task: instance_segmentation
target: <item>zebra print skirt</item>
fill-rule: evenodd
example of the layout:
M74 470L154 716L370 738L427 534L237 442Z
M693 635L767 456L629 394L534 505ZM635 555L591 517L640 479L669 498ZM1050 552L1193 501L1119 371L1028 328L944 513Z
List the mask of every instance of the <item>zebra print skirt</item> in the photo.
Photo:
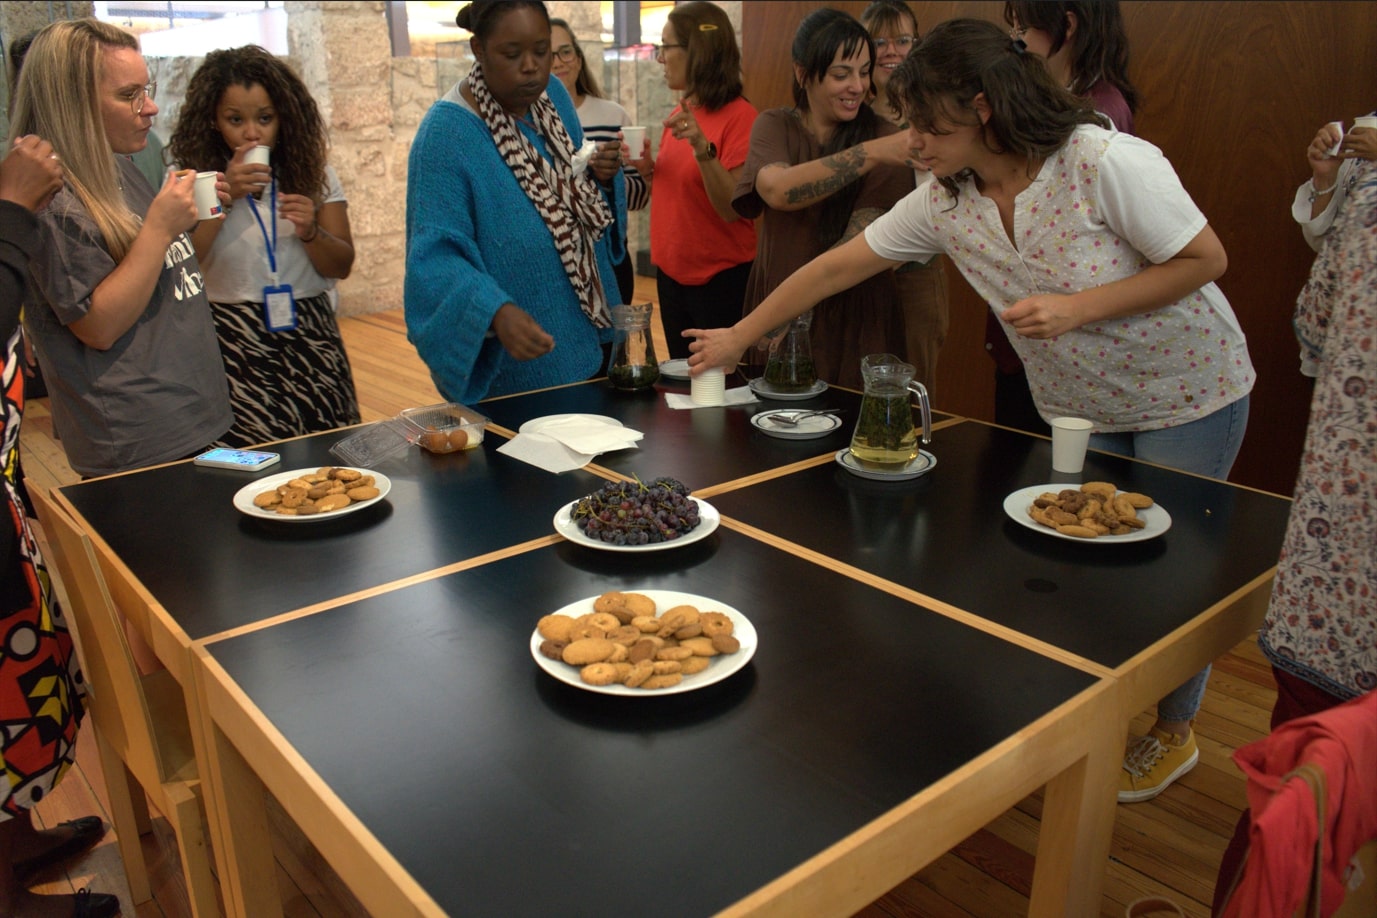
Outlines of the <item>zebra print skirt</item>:
M273 333L266 328L262 303L210 303L226 373L235 422L215 445L239 448L360 423L361 418L351 369L328 294L296 300L297 328Z

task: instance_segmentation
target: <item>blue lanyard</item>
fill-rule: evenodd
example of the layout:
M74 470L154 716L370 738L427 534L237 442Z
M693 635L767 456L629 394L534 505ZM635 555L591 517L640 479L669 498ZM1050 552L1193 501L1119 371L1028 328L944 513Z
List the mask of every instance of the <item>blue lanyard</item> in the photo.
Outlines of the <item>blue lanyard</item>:
M273 283L276 284L278 275L275 256L277 246L276 191L276 183L274 178L270 184L270 216L273 222L271 240L264 222L257 208L254 196L250 194L246 195L249 204L260 227L267 251Z

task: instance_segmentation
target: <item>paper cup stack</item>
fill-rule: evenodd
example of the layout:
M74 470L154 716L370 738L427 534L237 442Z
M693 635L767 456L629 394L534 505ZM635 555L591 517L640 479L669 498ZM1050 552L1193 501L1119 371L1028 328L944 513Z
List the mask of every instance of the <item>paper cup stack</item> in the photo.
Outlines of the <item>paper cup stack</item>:
M724 404L725 394L725 371L720 368L714 368L692 377L691 384L690 398L693 404L703 406L718 406Z

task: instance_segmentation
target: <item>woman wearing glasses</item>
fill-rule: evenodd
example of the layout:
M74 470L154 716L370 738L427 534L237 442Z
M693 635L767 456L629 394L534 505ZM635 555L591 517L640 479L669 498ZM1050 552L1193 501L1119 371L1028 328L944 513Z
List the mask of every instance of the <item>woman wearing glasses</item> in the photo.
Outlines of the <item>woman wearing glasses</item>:
M469 74L432 106L421 123L409 154L405 309L408 334L446 399L463 402L584 380L602 372L612 337L609 301L617 299L612 261L621 255L617 217L625 207L620 142L585 143L574 106L559 80L551 78L552 32L545 4L518 0L486 0L461 7L455 22L473 34L470 45L476 61Z
M552 60L551 71L562 83L575 103L585 139L600 143L621 142L620 129L633 122L623 107L605 97L595 76L589 68L582 48L565 19L551 18ZM617 222L621 235L622 258L613 264L621 303L631 303L634 293L635 271L625 244L626 212L644 209L649 203L649 188L633 162L644 158L648 151L631 149L623 166L626 188L626 202Z
M926 386L931 396L935 389L937 361L949 326L949 308L945 256L938 256L925 263L907 262L894 270L905 327L906 358L916 369L915 377ZM861 21L875 43L875 67L872 73L873 92L870 106L879 116L902 129L908 129L902 113L891 104L887 91L890 75L909 54L920 37L916 19L908 4L899 0L873 0L862 13ZM919 170L915 175L915 185L927 181L928 173Z
M194 456L222 435L233 422L224 372L199 264L187 232L197 224L193 173L173 172L156 192L128 157L144 147L158 108L136 37L118 28L91 18L53 22L34 38L16 85L9 139L32 133L48 138L64 167L67 185L39 215L39 251L31 263L32 299L24 318L50 392L55 427L71 467L84 476L97 476ZM220 200L228 200L227 186L219 176ZM72 114L97 109L95 118Z
M738 217L731 200L749 150L751 128L758 111L742 95L741 57L730 21L720 7L704 0L692 0L673 6L656 51L669 88L680 95L680 102L665 121L654 170L650 227L652 261L656 266L660 313L671 358L688 357L688 344L681 334L687 328L730 324L740 317L757 243L753 221Z
M192 77L169 147L175 163L201 171L224 169L231 200L224 220L201 221L191 236L203 269L229 385L236 424L218 441L222 446L241 447L358 424L360 417L353 379L330 296L336 279L348 277L355 257L344 189L328 158L326 126L307 87L287 64L258 45L210 52ZM247 161L256 147L268 147L272 164Z

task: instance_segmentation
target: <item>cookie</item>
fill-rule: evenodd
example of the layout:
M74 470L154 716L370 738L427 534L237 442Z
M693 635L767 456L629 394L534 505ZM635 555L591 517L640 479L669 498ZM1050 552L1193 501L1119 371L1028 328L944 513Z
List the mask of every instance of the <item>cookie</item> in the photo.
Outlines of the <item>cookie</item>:
M606 661L612 656L614 647L619 646L604 638L585 638L571 641L564 649L563 654L564 662L574 665L581 666L593 663Z
M707 669L711 664L711 658L704 656L695 656L681 661L681 674L686 676L695 674Z
M568 644L570 631L573 621L572 617L563 614L553 613L541 617L537 624L537 630L543 638Z
M678 685L682 680L682 674L677 672L652 675L639 686L643 689L654 689L669 688Z
M599 662L586 665L580 670L580 676L583 681L591 685L600 686L610 685L617 681L617 669L614 664Z
M716 611L700 613L699 623L702 629L702 633L710 637L720 634L732 634L734 630L734 625L730 617L724 613Z

